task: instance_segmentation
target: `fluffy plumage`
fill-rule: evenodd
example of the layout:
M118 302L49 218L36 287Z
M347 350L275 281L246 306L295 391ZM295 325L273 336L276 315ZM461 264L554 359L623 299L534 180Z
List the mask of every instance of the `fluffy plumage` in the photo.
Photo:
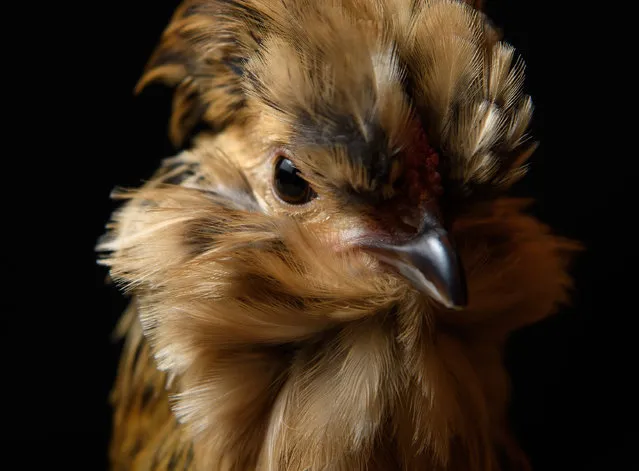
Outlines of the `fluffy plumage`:
M535 147L525 135L533 112L530 98L523 93L523 65L510 46L503 43L482 14L464 3L445 0L281 0L195 0L185 2L174 16L138 87L160 80L176 88L170 132L176 143L183 142L201 122L208 128L196 136L189 149L166 162L143 188L116 193L125 200L99 247L112 277L134 297L120 330L127 339L115 391L115 433L111 453L114 469L265 470L481 470L522 469L525 460L507 429L508 383L500 351L509 332L551 314L566 298L570 280L565 270L575 244L552 235L547 227L523 212L526 202L506 198L504 191L525 172L524 163ZM387 233L413 217L418 208L436 207L457 246L468 280L470 305L460 312L446 309L369 255L349 248L364 232ZM289 155L319 197L308 204L295 207L281 202L272 191L274 154Z

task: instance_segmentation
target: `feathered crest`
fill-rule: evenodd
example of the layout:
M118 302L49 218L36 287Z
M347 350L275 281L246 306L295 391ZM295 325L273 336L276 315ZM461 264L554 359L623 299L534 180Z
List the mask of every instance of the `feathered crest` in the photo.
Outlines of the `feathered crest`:
M174 142L181 142L200 121L217 133L228 125L252 118L273 114L274 131L283 142L339 144L341 139L363 143L364 155L378 157L366 167L381 165L387 175L402 142L413 111L418 112L430 141L439 149L448 182L469 190L479 187L502 190L524 175L524 164L535 148L526 135L532 115L532 100L522 92L524 63L516 57L513 48L499 41L498 35L478 11L461 2L450 0L387 0L380 2L349 0L325 2L244 0L240 1L192 0L185 2L175 14L137 89L157 80L176 87L170 131Z

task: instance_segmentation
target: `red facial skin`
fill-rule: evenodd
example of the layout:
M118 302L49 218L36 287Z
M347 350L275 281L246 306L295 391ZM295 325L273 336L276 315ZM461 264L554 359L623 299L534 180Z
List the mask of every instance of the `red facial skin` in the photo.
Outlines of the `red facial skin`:
M429 143L427 136L419 119L415 117L410 124L411 133L415 138L404 151L404 168L406 183L406 190L408 199L411 203L420 205L428 200L437 198L442 195L443 189L441 186L441 177L438 172L439 156Z
M411 122L409 132L414 138L409 144L402 149L402 153L399 157L402 165L402 174L395 184L395 195L374 209L374 222L370 230L379 236L399 241L413 237L426 211L437 218L438 214L438 199L442 194L441 177L438 171L439 156L431 145L419 119L415 117Z

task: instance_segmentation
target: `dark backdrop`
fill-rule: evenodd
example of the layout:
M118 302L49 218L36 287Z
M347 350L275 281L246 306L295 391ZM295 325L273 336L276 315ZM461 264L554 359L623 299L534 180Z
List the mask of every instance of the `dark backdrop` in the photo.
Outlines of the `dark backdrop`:
M93 248L114 206L108 195L116 185L137 185L173 152L166 137L171 92L156 86L134 99L133 86L177 3L157 0L138 0L87 5L73 13L82 17L59 23L65 45L52 52L49 76L59 78L63 92L46 91L55 96L58 114L39 109L38 126L54 131L45 137L34 131L21 143L24 150L34 149L45 140L44 166L33 163L43 181L28 198L14 192L18 210L16 230L18 248L2 253L3 264L13 275L4 299L15 312L7 328L7 344L16 345L9 363L18 367L6 376L9 394L8 412L19 412L10 423L11 436L29 452L22 455L31 468L39 458L68 469L105 469L111 418L107 398L114 376L119 346L109 336L126 301L114 288L104 285L105 270L96 266ZM609 66L598 42L610 35L603 13L574 5L562 11L560 2L487 1L488 13L528 63L527 87L536 102L535 134L542 141L529 175L516 191L537 198L536 215L553 225L559 233L581 240L589 250L577 260L573 272L577 282L573 305L552 318L515 335L509 349L508 363L514 382L513 418L518 435L537 470L572 469L638 469L632 452L637 439L636 332L637 250L631 225L637 214L632 182L637 154L624 146L620 115L609 109L610 103L622 104L629 94L619 92L623 85L603 85L604 77L624 72Z

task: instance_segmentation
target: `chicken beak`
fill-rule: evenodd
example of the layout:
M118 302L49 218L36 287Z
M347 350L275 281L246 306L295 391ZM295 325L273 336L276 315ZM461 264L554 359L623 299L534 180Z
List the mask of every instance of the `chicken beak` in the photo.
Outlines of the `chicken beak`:
M397 244L377 243L365 244L364 249L375 256L381 261L393 267L408 280L419 290L435 299L448 308L458 310L463 309L467 304L468 293L463 268L457 253L453 246L447 233L435 219L428 217L415 237L403 244Z

